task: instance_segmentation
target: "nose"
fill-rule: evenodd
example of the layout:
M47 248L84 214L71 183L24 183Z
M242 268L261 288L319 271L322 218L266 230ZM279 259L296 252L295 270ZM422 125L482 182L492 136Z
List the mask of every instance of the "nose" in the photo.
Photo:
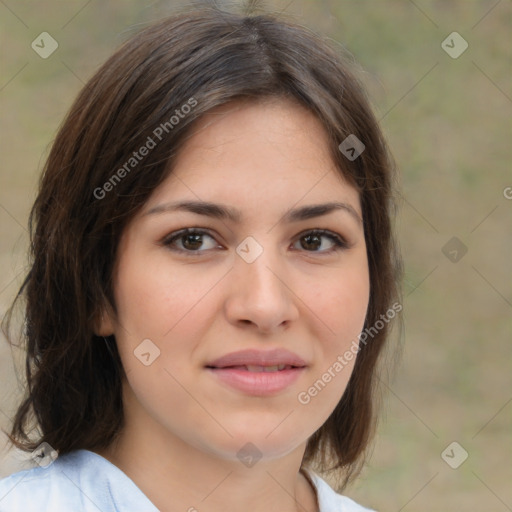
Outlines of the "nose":
M277 333L289 327L299 316L299 311L297 305L298 298L290 281L290 274L286 270L282 257L270 249L266 247L258 258L250 264L236 254L233 268L230 274L230 291L225 304L225 311L229 322L238 327L249 328L261 333L268 334Z

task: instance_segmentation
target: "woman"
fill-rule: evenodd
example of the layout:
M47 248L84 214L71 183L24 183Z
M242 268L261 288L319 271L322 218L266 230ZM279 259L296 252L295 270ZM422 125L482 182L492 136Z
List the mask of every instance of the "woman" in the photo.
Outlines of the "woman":
M329 471L340 478L340 491L360 470L375 427L376 371L394 318L398 316L400 265L392 234L393 163L362 88L342 56L309 30L273 15L243 16L207 7L173 16L147 28L125 43L98 71L79 94L53 144L30 218L32 267L17 297L26 297L27 396L19 408L9 436L14 446L33 453L38 466L0 481L0 510L237 511L368 511L332 488L318 473ZM32 410L40 435L29 438Z

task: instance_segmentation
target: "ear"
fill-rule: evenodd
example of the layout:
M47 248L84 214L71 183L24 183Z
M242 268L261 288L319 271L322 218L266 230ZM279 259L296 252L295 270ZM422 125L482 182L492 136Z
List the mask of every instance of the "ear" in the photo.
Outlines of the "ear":
M112 314L109 308L102 307L98 313L95 317L93 324L93 331L97 336L106 337L114 334L114 324Z

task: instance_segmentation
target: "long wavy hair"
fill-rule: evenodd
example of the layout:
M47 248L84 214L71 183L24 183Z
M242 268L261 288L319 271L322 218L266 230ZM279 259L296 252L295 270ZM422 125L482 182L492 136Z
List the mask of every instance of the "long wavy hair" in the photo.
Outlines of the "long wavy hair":
M122 230L172 170L172 164L183 142L191 134L195 121L215 107L240 99L255 101L271 97L292 100L310 110L325 127L333 159L341 175L360 192L370 277L370 295L365 328L371 328L400 296L401 261L393 233L396 168L349 53L291 19L271 13L233 13L209 5L175 13L132 36L105 62L78 94L53 143L40 180L38 194L29 216L30 269L1 325L11 344L13 311L18 302L23 302L26 393L16 412L8 438L19 450L30 451L46 441L61 455L77 449L95 450L109 446L123 427L122 368L114 337L104 340L93 334L94 321L105 306L116 313L112 284L112 271ZM392 322L387 322L359 351L347 389L328 420L309 438L302 464L343 476L341 489L360 471L375 430L379 399L379 368ZM111 179L158 128L167 127L165 135L132 172L125 172L120 180ZM352 161L338 147L352 133L365 144L365 150ZM175 124L169 119L192 98L197 103ZM29 436L37 429L37 438Z

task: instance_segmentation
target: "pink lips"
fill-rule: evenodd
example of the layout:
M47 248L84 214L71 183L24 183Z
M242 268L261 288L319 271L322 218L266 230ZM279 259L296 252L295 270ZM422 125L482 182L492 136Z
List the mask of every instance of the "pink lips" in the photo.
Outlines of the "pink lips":
M253 365L260 366L271 366L284 364L292 366L301 367L306 366L306 362L296 354L284 349L275 349L270 351L252 350L244 350L231 353L217 359L206 365L212 367L221 368L233 366Z
M276 349L270 351L246 350L228 354L207 364L206 368L222 382L231 387L250 395L263 396L277 393L287 388L304 372L307 366L306 362L296 354L283 349Z

